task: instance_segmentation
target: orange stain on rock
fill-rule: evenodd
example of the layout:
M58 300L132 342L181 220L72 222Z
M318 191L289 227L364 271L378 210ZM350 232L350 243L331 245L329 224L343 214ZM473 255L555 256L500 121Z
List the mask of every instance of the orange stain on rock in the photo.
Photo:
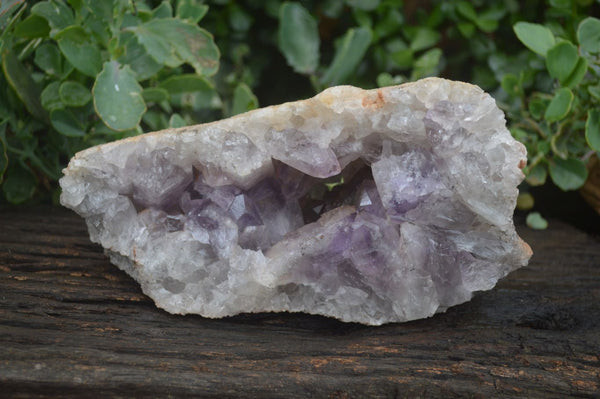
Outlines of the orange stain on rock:
M362 102L362 106L364 107L375 108L381 108L385 102L385 100L383 96L383 93L380 88L376 93L376 96L372 95L367 96L363 97Z

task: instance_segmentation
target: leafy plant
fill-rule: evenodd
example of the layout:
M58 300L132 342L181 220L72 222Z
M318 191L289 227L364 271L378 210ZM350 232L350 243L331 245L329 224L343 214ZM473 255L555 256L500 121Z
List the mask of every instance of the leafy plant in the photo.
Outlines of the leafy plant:
M90 0L47 0L34 3L15 1L3 6L1 23L4 29L0 41L3 74L0 80L0 137L2 160L0 172L6 170L3 194L8 201L18 203L29 199L40 185L48 190L53 190L67 160L77 151L86 147L151 130L197 122L203 118L197 113L218 103L218 95L210 79L218 70L220 54L211 34L198 25L207 10L207 6L193 0L180 0L174 3L162 2L153 7L143 1L113 0L94 1Z
M519 22L514 25L514 32L522 43L530 50L536 53L536 59L519 73L509 73L504 76L502 85L508 95L503 105L509 117L511 130L514 136L525 144L528 150L529 162L525 170L527 183L521 195L526 195L527 187L545 184L548 176L556 186L565 191L582 188L588 177L587 162L595 153L600 155L600 19L577 13L577 3L573 1L570 8L557 1L551 10L569 21L564 28L549 21L544 24ZM536 228L545 228L546 224L538 213L531 213L527 223ZM534 207L532 203L524 209Z
M580 188L585 182L588 173L584 162L596 151L600 151L600 139L599 112L600 98L599 61L600 43L594 39L600 37L600 19L588 17L581 20L577 26L575 32L562 31L555 34L546 26L539 24L520 22L514 25L515 32L523 44L544 59L543 67L535 71L550 83L529 88L523 83L525 71L518 75L506 75L504 83L507 87L510 82L518 83L507 90L515 106L508 108L512 122L512 131L527 147L530 158L526 171L529 185L539 185L544 183L548 175L557 186L564 190L572 190Z

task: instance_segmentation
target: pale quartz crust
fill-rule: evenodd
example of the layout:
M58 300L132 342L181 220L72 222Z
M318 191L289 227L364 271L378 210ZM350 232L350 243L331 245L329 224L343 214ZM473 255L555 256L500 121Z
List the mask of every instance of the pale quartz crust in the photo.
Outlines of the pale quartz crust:
M372 325L424 318L470 299L475 291L489 290L506 274L528 263L532 251L515 233L512 217L526 159L525 147L513 139L505 126L504 116L491 97L474 85L429 77L414 83L371 90L346 86L332 87L310 99L260 109L212 123L150 133L90 148L75 155L63 173L61 203L85 217L92 241L103 245L111 261L136 279L159 307L176 314L196 313L206 317L221 317L247 312L289 311L319 314ZM315 184L353 168L359 158L371 168L372 178L352 192L352 199L321 214L318 220L305 225L298 199L308 191L289 193L296 180Z

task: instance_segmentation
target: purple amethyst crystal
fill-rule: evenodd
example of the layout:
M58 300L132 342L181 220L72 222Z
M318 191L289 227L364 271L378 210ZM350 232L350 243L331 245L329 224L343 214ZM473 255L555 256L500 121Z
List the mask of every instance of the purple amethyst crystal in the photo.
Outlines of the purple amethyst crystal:
M367 212L385 219L386 217L386 210L383 205L376 185L374 181L369 179L364 181L358 188L358 189L355 201L355 206L359 212Z
M86 218L92 241L101 243L112 261L135 278L160 307L174 313L196 313L212 318L247 312L274 311L304 311L372 325L427 317L470 299L474 291L486 290L511 271L526 264L531 252L516 234L511 218L526 156L523 146L513 140L493 99L475 86L432 78L411 84L368 91L346 86L329 89L312 99L261 109L219 122L144 135L88 149L74 156L61 181L61 202Z
M141 158L136 164L130 157L127 167L135 171L134 174L137 178L132 182L133 191L131 195L132 201L140 207L145 208L153 206L159 208L167 208L177 202L181 194L192 181L191 168L188 172L183 168L174 164L172 160L175 156L173 150L168 148L153 151L146 157Z

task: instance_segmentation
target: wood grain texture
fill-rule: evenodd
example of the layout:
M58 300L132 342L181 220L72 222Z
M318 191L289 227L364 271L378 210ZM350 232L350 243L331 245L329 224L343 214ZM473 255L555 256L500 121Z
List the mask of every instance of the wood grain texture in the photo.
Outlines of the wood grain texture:
M57 396L74 398L94 396L113 397L182 397L351 398L448 397L600 397L600 241L552 219L548 231L537 232L522 228L521 234L535 252L531 265L512 274L491 291L477 294L472 301L425 320L375 327L347 324L323 317L300 314L258 314L211 320L196 316L174 316L156 308L133 280L110 264L98 246L89 242L84 222L73 213L57 208L0 208L0 396L18 398Z

